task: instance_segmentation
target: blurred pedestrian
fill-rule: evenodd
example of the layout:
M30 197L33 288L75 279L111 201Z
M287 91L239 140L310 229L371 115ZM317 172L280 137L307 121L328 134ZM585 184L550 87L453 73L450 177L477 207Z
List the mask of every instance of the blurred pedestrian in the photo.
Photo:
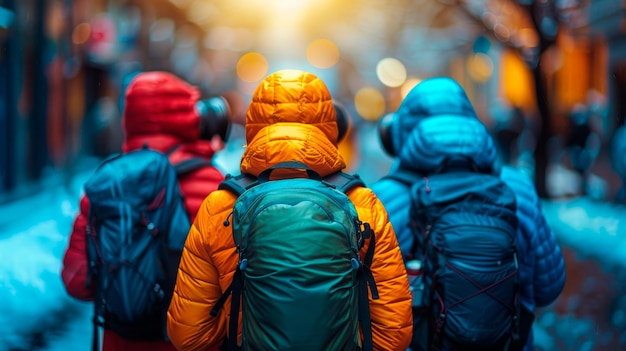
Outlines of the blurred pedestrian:
M515 164L518 157L522 150L519 147L519 142L520 138L526 129L526 119L523 111L518 107L514 107L509 116L503 121L496 124L495 139L497 142L498 151L501 163L505 165Z
M614 198L614 202L620 204L626 204L626 126L622 124L614 133L611 145L611 156L613 168L620 178L621 183Z
M411 340L411 320L409 286L394 233L385 210L369 188L358 185L345 192L360 221L370 224L374 234L368 237L369 245L361 246L360 257L349 258L359 252L356 247L336 256L338 248L346 249L346 239L332 240L332 230L349 231L359 222L343 223L344 212L336 212L337 207L347 205L346 201L328 202L319 197L331 182L310 182L345 173L339 172L347 166L336 148L342 134L330 93L322 80L310 73L294 70L282 70L269 75L256 88L247 111L245 127L247 146L241 159L239 179L250 179L249 185L239 198L230 186L213 193L207 197L190 231L181 260L177 282L168 314L168 333L178 350L199 350L216 345L227 335L233 348L238 345L244 349L354 350L370 336L375 350L405 350ZM357 312L355 304L361 295L355 296L354 289L361 287L366 295L371 288L369 303L361 306L370 309L372 314ZM374 282L355 284L353 270L358 269L359 274L371 272ZM229 325L229 319L238 314L239 302L231 310L231 301L238 301L239 295L242 302L242 317ZM257 189L274 190L271 198L251 197ZM258 217L243 210L259 201L266 205L258 208ZM279 190L283 184L291 185L302 181L300 190ZM251 228L246 240L241 239L243 228ZM243 293L236 282L247 278ZM284 203L284 196L298 198L292 203ZM371 315L371 329L364 325ZM346 177L352 181L359 183L358 178ZM301 207L300 215L293 214ZM212 310L223 303L220 310ZM334 195L343 198L337 190Z
M120 152L123 144L123 133L121 125L120 116L116 103L111 97L102 97L96 101L88 117L90 121L87 128L83 128L83 135L85 142L83 142L83 148L89 148L89 154L100 158L107 157L112 154ZM87 143L85 139L90 139Z
M581 192L586 193L588 173L596 159L600 149L600 138L593 130L591 124L591 113L588 107L582 104L577 104L572 110L569 116L569 131L565 143L570 162L572 169L580 176L582 187Z
M486 128L477 118L474 109L461 86L449 77L438 77L422 81L405 98L396 112L384 117L379 124L382 145L395 159L389 174L371 186L389 212L406 264L416 259L421 261L424 278L413 280L422 284L411 285L414 294L422 289L423 298L414 301L414 332L412 350L421 350L425 341L439 344L443 350L492 349L476 343L480 336L502 331L488 343L510 334L501 325L511 329L509 341L518 336L525 350L533 350L533 338L530 328L535 308L548 305L558 297L564 287L565 275L564 259L555 237L542 214L540 201L530 180L515 168L504 166L499 173L494 167L496 151L493 141ZM511 287L503 277L511 277L517 272L517 287ZM512 288L519 297L520 305L510 306ZM517 254L510 257L511 241ZM519 320L503 319L518 314ZM484 272L499 272L499 278ZM428 279L429 273L439 281ZM431 283L435 290L427 291ZM439 262L429 261L438 256ZM423 313L436 313L429 317ZM503 306L514 307L507 311Z
M218 186L225 176L211 164L212 157L222 146L230 125L227 104L224 100L217 98L203 101L199 90L168 72L155 71L137 74L125 89L125 102L122 119L124 131L123 155L139 155L138 150L150 149L167 155L171 164L177 166L177 170L187 166L186 171L179 174L177 187L184 199L179 203L180 212L187 215L186 223L193 221L203 199ZM129 284L116 286L108 285L111 290L122 289L121 293L142 294L142 283L139 279L128 283L120 281L123 275L135 276L119 268L128 266L140 272L154 267L139 266L136 262L125 261L136 252L141 252L145 233L146 224L143 211L138 221L129 223L128 231L123 231L127 224L114 222L105 228L103 224L109 219L98 217L105 201L122 211L123 203L113 202L116 194L131 196L146 192L152 184L137 185L129 189L127 185L133 183L133 178L120 179L116 189L106 189L95 198L83 197L80 201L80 212L74 222L68 247L63 260L62 279L68 293L79 300L94 301L96 313L95 320L104 319L104 331L102 345L103 351L174 351L174 346L166 339L164 314L139 325L118 326L122 323L101 306L120 304L111 297L107 302L107 293L99 290L106 271L117 272L118 277L106 277L116 284ZM111 248L103 246L103 235L118 229L117 237L119 242L111 244L114 248L122 242L130 242L130 247L123 247L121 252L107 252ZM147 337L139 334L147 331L151 325L156 325L159 335ZM124 177L126 169L116 169L109 178ZM95 173L100 174L113 165L108 159ZM165 309L169 303L172 290L164 292ZM156 208L163 207L156 202L170 201L158 196L153 200ZM99 348L96 328L94 338L94 349ZM159 233L154 230L152 236L173 235L173 233ZM88 184L97 188L93 175ZM138 170L148 175L156 169ZM121 212L113 221L131 217L123 216ZM99 252L97 258L90 251L93 247ZM139 301L150 300L147 292ZM222 108L207 108L212 102ZM154 179L164 179L164 174L157 174ZM119 330L128 330L127 335L120 335ZM183 230L187 233L188 227L172 229ZM91 234L97 238L92 241L100 244L92 244ZM139 209L131 205L131 213ZM153 250L162 250L158 245ZM115 231L111 236L115 242ZM112 330L114 326L121 329Z

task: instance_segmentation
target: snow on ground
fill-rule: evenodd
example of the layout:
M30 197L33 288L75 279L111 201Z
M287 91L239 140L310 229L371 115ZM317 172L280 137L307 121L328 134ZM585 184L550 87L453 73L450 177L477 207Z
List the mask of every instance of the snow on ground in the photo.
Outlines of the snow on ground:
M626 207L609 203L596 201L586 197L582 197L571 200L567 200L547 202L543 203L543 210L558 238L561 244L598 261L608 267L626 266Z
M8 204L0 208L0 350L35 350L47 343L47 339L67 333L68 322L86 313L87 304L76 302L67 295L60 278L61 259L67 243L67 236L77 210L77 200L85 176L77 176L69 187L51 185L37 195ZM64 347L63 350L72 350Z

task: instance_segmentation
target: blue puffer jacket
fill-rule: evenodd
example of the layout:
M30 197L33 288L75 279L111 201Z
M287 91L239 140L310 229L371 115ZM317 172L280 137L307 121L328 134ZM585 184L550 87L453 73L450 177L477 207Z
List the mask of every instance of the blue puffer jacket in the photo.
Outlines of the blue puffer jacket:
M393 150L397 156L390 173L400 169L406 169L424 173L434 170L447 156L462 155L471 158L477 167L486 169L493 168L496 156L496 147L486 128L478 119L473 108L462 87L452 79L441 77L424 80L408 94L395 114L390 131ZM565 281L565 264L560 248L541 211L540 203L533 184L527 176L511 167L502 167L501 177L516 195L519 223L518 238L521 288L520 297L522 303L530 310L552 303L562 291ZM409 254L414 240L409 224L409 212L410 196L407 186L392 179L382 178L371 187L386 207L395 230L403 254ZM532 350L532 333L524 350Z

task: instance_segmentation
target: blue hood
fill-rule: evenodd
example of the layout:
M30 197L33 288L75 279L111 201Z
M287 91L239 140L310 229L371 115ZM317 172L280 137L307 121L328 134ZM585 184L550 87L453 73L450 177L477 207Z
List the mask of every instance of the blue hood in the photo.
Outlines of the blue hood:
M482 122L478 119L470 101L461 86L455 80L445 77L426 79L412 89L403 101L394 116L390 132L394 150L399 157L395 167L414 170L420 172L428 172L434 170L448 158L462 156L472 160L477 167L483 169L492 169L496 156L496 148L492 138Z

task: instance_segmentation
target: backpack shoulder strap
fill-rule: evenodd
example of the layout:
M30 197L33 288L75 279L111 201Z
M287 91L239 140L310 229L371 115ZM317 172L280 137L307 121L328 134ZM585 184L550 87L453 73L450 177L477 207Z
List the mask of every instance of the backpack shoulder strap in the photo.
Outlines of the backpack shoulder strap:
M212 162L200 157L192 157L176 164L172 164L176 172L177 177L181 176L206 166L213 166ZM169 159L171 155L175 153L182 145L180 144L176 144L161 152ZM141 149L144 150L153 150L146 144L144 144Z
M358 298L358 318L360 323L363 336L363 340L361 350L366 351L373 351L372 331L368 290L374 300L379 298L378 290L371 269L376 242L375 239L375 234L368 223L363 223L363 228L359 242L359 248L364 246L364 240L368 239L370 243L360 267L358 277L359 281ZM332 186L346 194L351 190L357 187L365 187L363 180L356 174L348 174L340 171L329 175L323 178L323 182Z
M339 171L324 177L323 181L330 184L345 193L357 187L365 187L365 184L358 174L349 174Z
M218 185L218 190L226 190L236 195L236 196L240 196L244 192L250 188L258 184L257 178L251 175L247 174L240 174L235 176L228 174L225 180Z
M181 176L196 170L208 166L213 166L212 162L200 157L191 157L179 163L173 165L176 171L177 177ZM163 152L168 158L183 145L179 144L176 144Z
M227 190L238 196L247 190L260 183L259 179L249 174L241 174L234 176L229 174L223 182L218 187L219 190ZM357 174L353 175L338 171L323 178L322 181L340 190L345 193L346 193L356 187L363 187L366 185ZM285 163L286 166L291 166L291 163Z
M211 162L199 157L193 157L174 165L175 170L178 177L191 172L198 169L208 166L212 166Z

